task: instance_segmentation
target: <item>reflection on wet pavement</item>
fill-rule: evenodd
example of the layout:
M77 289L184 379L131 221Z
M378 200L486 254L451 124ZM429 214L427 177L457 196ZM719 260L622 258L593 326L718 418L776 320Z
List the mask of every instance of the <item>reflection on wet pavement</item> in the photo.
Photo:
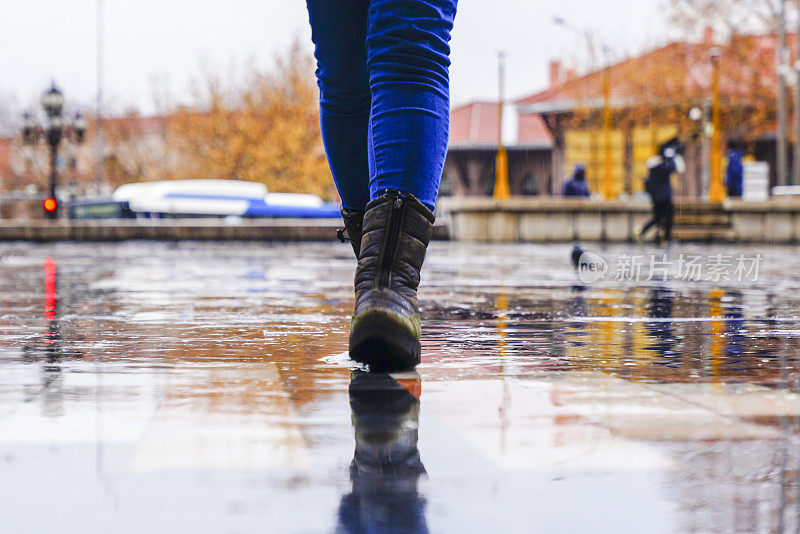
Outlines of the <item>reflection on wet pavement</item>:
M421 381L417 373L393 376L354 371L349 389L355 440L355 451L350 470L353 491L343 497L339 511L339 529L343 532L384 532L415 533L428 532L425 516L425 502L418 493L418 480L425 472L418 449L418 436Z
M428 258L421 296L424 319L423 363L415 374L368 375L346 358L353 262L345 247L323 244L136 244L106 245L0 246L0 513L4 531L163 532L796 532L800 526L800 377L798 361L800 274L794 267L797 248L761 247L764 263L758 282L602 282L580 285L569 263L571 246L495 246L435 243ZM666 253L737 254L743 249L678 247ZM616 247L596 251L608 259L640 249Z

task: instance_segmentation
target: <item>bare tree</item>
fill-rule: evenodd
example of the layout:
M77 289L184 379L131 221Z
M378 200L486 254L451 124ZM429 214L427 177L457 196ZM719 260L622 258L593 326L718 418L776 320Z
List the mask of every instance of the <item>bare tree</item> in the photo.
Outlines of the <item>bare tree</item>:
M773 32L778 25L780 10L780 2L786 0L670 0L669 4L672 26L677 30L694 36L709 27L714 29L721 37L726 38L734 34ZM790 18L797 15L797 4L792 1L786 1L786 6Z

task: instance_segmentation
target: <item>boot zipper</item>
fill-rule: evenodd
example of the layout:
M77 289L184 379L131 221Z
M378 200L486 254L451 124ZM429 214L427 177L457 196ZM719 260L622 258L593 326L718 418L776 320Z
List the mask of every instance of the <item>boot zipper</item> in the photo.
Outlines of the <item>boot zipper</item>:
M388 193L393 197L391 212L387 231L386 244L381 263L381 270L379 274L377 287L388 287L390 274L399 238L400 228L402 222L403 208L403 200L396 191Z

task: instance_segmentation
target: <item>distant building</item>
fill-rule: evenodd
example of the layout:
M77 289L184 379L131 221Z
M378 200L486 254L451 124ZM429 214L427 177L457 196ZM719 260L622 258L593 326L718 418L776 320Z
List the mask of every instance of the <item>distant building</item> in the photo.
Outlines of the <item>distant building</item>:
M495 159L498 147L499 123L499 106L497 102L476 101L454 108L451 113L450 145L442 179L441 193L445 196L460 196L491 195L494 189ZM541 118L530 114L518 121L516 132L512 132L511 139L504 139L509 159L509 177L511 192L515 195L532 195L546 193L551 189L553 175L551 163L552 137ZM504 120L513 126L516 121L513 110L508 106L504 112Z
M776 58L777 40L775 35L735 36L722 45L717 45L710 30L701 42L676 42L609 66L606 72L600 70L578 77L555 61L550 64L550 87L515 101L520 124L535 123L544 125L552 140L552 181L549 191L554 194L568 178L575 163L585 163L591 189L598 192L605 172L606 138L603 130L605 97L603 77L608 76L613 125L609 139L614 189L621 195L641 194L647 173L646 162L662 142L677 135L686 145L687 172L676 182L676 195L688 197L703 197L708 191L709 142L703 124L689 120L689 110L696 106L710 115L712 72L712 49L720 49L721 100L723 109L723 144L730 139L742 142L751 156L771 164L773 185L777 183L775 172L775 146ZM790 35L789 48L795 50L795 35Z
M97 182L97 123L91 118L84 144L77 145L68 140L62 142L59 153L59 187L77 195L101 193L112 187L126 182L160 178L161 172L169 165L175 163L167 145L167 117L157 116L146 117L133 113L120 117L110 118L103 121L103 183ZM44 191L50 171L48 149L43 140L32 146L25 146L20 135L0 137L0 189L8 191L18 191L23 189Z
M14 138L10 136L0 136L0 190L1 192L4 186L4 181L12 177L11 162Z

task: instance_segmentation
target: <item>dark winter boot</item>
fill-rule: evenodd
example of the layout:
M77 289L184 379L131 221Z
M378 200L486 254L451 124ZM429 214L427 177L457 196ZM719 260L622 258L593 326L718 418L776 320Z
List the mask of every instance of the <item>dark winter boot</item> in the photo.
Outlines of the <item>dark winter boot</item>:
M412 195L389 189L382 196L368 203L364 219L362 241L355 281L356 304L351 326L350 353L352 359L369 365L372 371L388 371L414 368L420 361L420 340L421 328L417 297L421 269L432 233L434 214Z
M362 228L364 216L364 211L352 210L342 207L341 212L343 220L345 225L345 229L337 231L337 238L343 243L349 240L355 252L356 259L359 259L362 237Z

